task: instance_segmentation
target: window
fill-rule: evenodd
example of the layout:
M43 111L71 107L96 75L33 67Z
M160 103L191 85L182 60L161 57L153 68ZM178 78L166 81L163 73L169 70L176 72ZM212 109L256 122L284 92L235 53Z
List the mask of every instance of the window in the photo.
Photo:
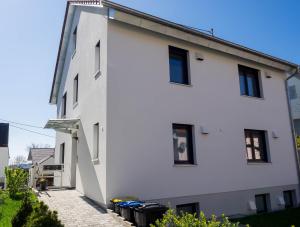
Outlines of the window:
M199 204L197 203L189 203L191 204L186 204L178 205L176 206L177 214L180 215L187 213L192 214L196 214L194 213L198 214L199 206Z
M240 87L240 91L241 95L244 95L254 97L261 97L260 91L259 76L259 71L248 67L239 65L238 67L239 69L239 75Z
M94 124L94 135L93 150L93 159L96 160L99 158L99 123L95 123L97 124Z
M297 95L296 86L294 85L290 86L289 85L288 90L289 96L291 100L296 99L297 99Z
M268 156L267 158L265 131L257 130L252 130L246 129L245 132L245 138L246 148L247 158L248 162L268 162Z
M60 146L60 160L61 164L64 164L65 154L65 143L62 143Z
M283 193L284 197L285 205L286 208L290 208L294 206L294 202L293 198L294 192L293 190L287 190L289 191L284 191Z
M61 112L61 117L65 117L66 115L67 101L67 92L63 95L62 99Z
M99 40L95 47L95 73L98 73L100 70L100 42Z
M264 213L268 211L268 207L267 203L268 201L268 194L262 194L260 195L255 195L255 199L257 211L257 213Z
M73 86L73 104L76 104L78 101L78 84L79 86L78 81L79 83L78 78L78 73L74 79Z
M174 163L177 164L194 164L193 151L193 133L192 135L193 126L189 125L177 124L173 124L173 136L174 156Z
M169 57L170 77L170 81L176 83L189 85L188 66L188 51L174 47L169 46Z
M75 53L77 46L77 27L76 27L73 32L73 37L74 51Z

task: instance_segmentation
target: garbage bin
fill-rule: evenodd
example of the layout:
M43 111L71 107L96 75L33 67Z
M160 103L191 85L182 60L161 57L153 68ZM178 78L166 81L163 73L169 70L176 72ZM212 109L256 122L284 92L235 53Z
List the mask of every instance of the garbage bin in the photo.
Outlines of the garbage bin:
M120 209L120 213L123 218L127 221L134 223L135 223L134 216L134 209L140 207L144 204L144 202L138 201L128 201L119 205Z
M135 197L127 196L129 197L122 197L114 198L110 200L111 204L111 208L114 212L119 213L119 207L117 207L117 204L121 202L128 201L138 201L139 199Z
M168 209L167 207L156 203L146 203L139 207L134 209L134 216L135 222L137 227L148 227L150 224L154 224L157 219L161 219L163 216L163 215Z

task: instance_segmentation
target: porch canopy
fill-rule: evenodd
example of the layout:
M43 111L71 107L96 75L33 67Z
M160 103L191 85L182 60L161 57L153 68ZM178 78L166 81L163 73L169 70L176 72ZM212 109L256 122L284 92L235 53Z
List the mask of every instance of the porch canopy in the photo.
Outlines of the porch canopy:
M44 128L47 129L53 129L59 132L67 133L71 134L75 131L77 131L79 126L80 120L81 119L49 119L47 123Z

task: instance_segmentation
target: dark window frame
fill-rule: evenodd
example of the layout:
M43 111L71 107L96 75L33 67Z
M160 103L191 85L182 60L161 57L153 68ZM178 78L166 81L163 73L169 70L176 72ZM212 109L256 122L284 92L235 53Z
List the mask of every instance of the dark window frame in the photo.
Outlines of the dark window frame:
M260 71L256 69L241 65L238 65L239 78L240 88L240 94L244 96L260 98L262 98L261 84L260 77ZM250 94L249 86L248 82L248 78L250 78L251 77L255 83L254 84L253 91L253 95ZM241 82L242 84L242 77L243 79L243 86L245 89L245 91L242 91Z
M93 126L93 129L94 133L93 131L94 136L93 134L94 139L93 144L93 159L97 160L98 158L99 160L100 140L100 125L99 123L95 123Z
M250 163L258 163L256 162L264 163L268 163L269 161L268 153L267 148L267 140L266 131L262 130L244 129L245 143L246 147L247 162ZM262 143L259 147L256 147L254 144L254 134L262 136L259 138L259 142ZM260 152L260 159L256 159L255 154L255 150L259 150ZM251 160L248 156L248 150L247 148L251 148L252 159L251 157ZM247 138L248 136L250 139L250 144L248 145L246 140Z
M184 49L178 48L173 46L169 46L169 72L170 82L173 83L186 85L190 85L189 65L189 51ZM181 81L176 80L172 75L172 68L171 59L174 58L175 58L183 61L182 76Z
M285 208L291 208L295 206L294 198L295 192L295 190L285 190L287 191L283 191L283 195L285 203ZM286 194L288 196L291 203L292 204L287 204L286 198Z
M259 194L255 195L255 202L257 210L256 212L257 214L266 213L269 211L269 204L268 206L269 200L268 201L269 197L268 199L269 195L270 194L265 193L267 194ZM262 197L263 201L263 207L264 205L263 209L258 210L257 203L257 199L260 197Z
M101 42L100 40L96 43L95 48L95 70L94 68L96 74L97 73L100 71L101 65Z
M60 157L61 161L60 159L62 165L63 163L64 165L65 157L65 143L62 143L60 146Z
M198 217L199 209L199 203L197 202L195 202L193 203L182 204L176 205L176 211L177 215L182 215L182 213L178 210L186 207L192 207L193 213L191 214L195 214L195 212Z
M74 48L74 53L76 51L77 47L77 26L76 26L73 32L73 36Z
M67 110L66 112L67 106L67 92L65 92L62 98L62 103L61 107L62 105L61 116L62 118L66 117Z
M195 164L194 149L194 140L193 136L194 136L193 130L193 126L194 125L173 123L172 126L172 135L174 135L174 130L178 129L182 129L187 130L187 138L188 136L187 143L187 155L188 159L186 161L180 160L175 160L175 154L176 150L174 148L174 137L173 140L173 146L174 160L174 164L177 165L186 164L190 165L194 165Z
M77 74L74 79L73 82L73 104L79 103L78 102L79 95L78 97L79 91L79 74Z

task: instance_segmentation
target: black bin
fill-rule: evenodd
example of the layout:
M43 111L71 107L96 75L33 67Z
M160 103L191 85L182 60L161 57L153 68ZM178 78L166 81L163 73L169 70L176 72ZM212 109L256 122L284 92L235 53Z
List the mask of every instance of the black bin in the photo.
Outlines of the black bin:
M120 204L119 206L120 208L120 213L123 218L127 221L134 223L135 223L134 216L134 209L140 207L144 204L144 202L138 201L128 201L130 202Z
M151 224L155 224L156 219L160 219L164 216L163 215L168 209L167 207L156 203L146 203L142 206L137 208L135 208L134 213L135 222L137 227L147 227Z

